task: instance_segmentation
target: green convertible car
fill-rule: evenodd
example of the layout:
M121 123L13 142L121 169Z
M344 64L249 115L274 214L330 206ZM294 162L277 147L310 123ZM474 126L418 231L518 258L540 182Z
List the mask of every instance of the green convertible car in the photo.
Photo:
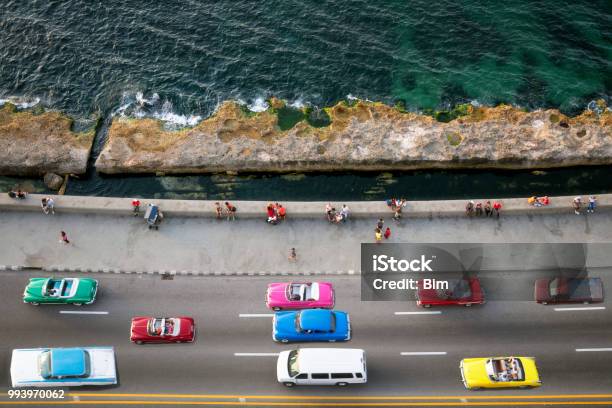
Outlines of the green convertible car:
M25 289L23 296L24 303L28 303L33 305L46 304L72 304L76 305L89 304L94 303L98 287L98 281L94 279L84 278L32 278Z

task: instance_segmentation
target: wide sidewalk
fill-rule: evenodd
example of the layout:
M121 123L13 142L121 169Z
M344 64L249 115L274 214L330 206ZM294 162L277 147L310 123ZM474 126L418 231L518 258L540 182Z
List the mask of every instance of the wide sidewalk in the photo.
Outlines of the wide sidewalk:
M373 242L376 219L353 219L342 225L330 225L323 217L310 219L289 220L277 226L267 225L262 214L261 219L216 220L208 218L167 216L158 231L149 230L142 217L64 213L59 210L55 216L29 211L9 211L0 213L0 268L16 266L67 269L143 272L163 271L221 273L339 273L360 272L360 244ZM535 209L527 215L502 215L501 219L455 217L433 218L405 218L399 226L388 215L384 226L390 225L392 232L390 242L482 242L493 243L516 242L576 242L589 243L612 242L612 210L603 210L596 213L576 215L569 209L563 214L542 213ZM67 245L59 242L60 230L66 231L71 242ZM288 254L291 247L296 248L298 258L295 263L288 260Z

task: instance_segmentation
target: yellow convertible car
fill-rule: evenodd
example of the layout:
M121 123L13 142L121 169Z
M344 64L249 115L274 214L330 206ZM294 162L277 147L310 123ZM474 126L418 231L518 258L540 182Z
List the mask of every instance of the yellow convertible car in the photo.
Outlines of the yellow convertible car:
M471 358L463 359L460 364L460 369L463 382L467 389L494 388L524 388L539 387L541 383L535 362L535 358L531 357L493 357L489 358Z

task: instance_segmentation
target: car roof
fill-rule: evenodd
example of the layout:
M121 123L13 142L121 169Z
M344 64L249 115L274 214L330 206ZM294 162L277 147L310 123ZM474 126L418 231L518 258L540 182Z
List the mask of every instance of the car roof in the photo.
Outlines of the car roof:
M332 327L332 312L328 310L318 309L313 309L311 310L305 310L300 313L300 327L304 330L311 330L330 331Z
M86 374L86 359L85 350L78 348L57 348L55 349L51 349L51 372L52 376L80 376Z
M319 348L318 348L301 348L298 354L298 365L300 372L319 373L324 373L332 371L339 372L362 372L364 369L363 363L364 359L364 350L360 349Z

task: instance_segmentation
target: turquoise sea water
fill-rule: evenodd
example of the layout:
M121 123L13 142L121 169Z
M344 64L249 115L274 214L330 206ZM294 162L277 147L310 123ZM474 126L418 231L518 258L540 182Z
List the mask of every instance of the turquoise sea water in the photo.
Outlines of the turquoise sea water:
M0 12L0 100L13 97L26 102L35 101L83 118L119 115L160 117L173 127L193 124L212 113L221 100L241 99L255 110L264 107L266 97L277 96L297 104L328 105L350 96L393 103L403 101L409 109L442 108L469 101L483 104L512 103L526 108L557 107L569 114L581 111L596 98L610 99L612 87L612 2L603 0L579 1L491 1L353 0L306 1L192 0L155 2L139 0L75 1L4 0ZM138 191L142 178L102 179L93 174L77 190L95 194L126 183ZM368 175L370 181L332 176L327 182L338 183L337 189L358 181L364 192L380 175ZM252 182L261 194L292 182L274 175L273 182ZM501 175L486 182L501 192L511 191ZM147 193L155 194L162 184L158 179ZM471 177L487 179L484 173L475 173ZM200 180L214 185L214 177ZM553 177L551 183L565 183ZM126 187L116 187L115 195Z

